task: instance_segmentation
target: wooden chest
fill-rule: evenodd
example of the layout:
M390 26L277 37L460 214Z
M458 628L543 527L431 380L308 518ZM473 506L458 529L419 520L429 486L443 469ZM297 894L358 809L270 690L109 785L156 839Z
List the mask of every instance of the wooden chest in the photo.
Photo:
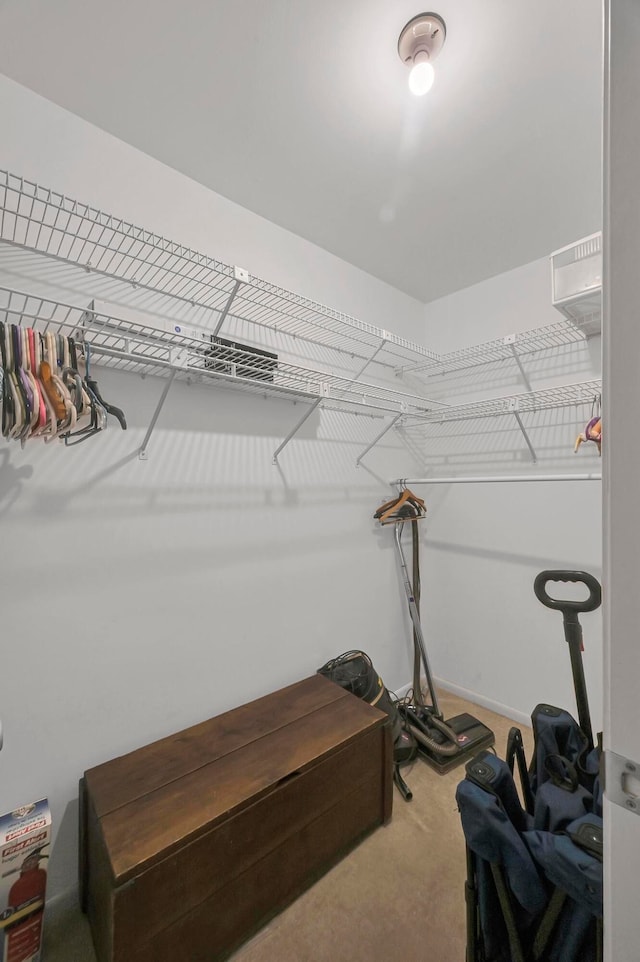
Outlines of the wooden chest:
M370 830L390 819L392 803L392 748L387 716L318 674L296 684L87 771L81 781L81 896L88 915L99 962L211 962L223 959L320 876Z

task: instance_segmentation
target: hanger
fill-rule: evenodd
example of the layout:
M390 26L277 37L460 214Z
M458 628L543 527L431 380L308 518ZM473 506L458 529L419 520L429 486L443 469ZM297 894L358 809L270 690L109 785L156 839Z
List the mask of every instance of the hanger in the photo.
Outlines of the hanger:
M381 516L379 520L382 525L390 524L398 522L410 521L412 522L422 520L426 515L426 509L416 504L409 497L406 501L400 502L394 507L390 509Z
M41 362L40 373L45 389L55 413L55 422L50 433L45 440L49 442L55 437L60 437L75 426L78 414L70 393L62 378L58 372L60 365L58 352L61 347L58 336L48 331L43 338L46 346L47 360Z
M23 447L26 440L34 436L34 432L38 426L41 413L41 405L43 404L38 383L33 373L32 358L32 352L31 348L32 344L33 330L30 328L22 328L23 345L22 358L23 363L22 368L23 376L29 387L31 398L31 416L28 429L24 434L21 440Z
M384 504L375 512L374 517L378 519L381 523L386 523L407 503L411 504L416 510L418 514L422 514L425 510L424 501L418 498L408 489L404 489L398 497Z
M8 324L6 330L6 338L8 362L7 375L12 402L12 409L13 415L9 427L8 437L12 439L19 439L24 429L26 414L26 400L17 375L17 365L19 359L16 336L16 325Z
M374 517L382 524L392 523L398 520L418 520L426 514L425 501L416 495L409 489L405 485L400 495L380 506L374 514ZM410 513L410 509L413 509L413 514ZM404 511L406 505L408 510Z
M100 402L95 397L87 385L81 382L82 393L85 400L83 412L84 425L73 432L66 432L60 436L64 439L65 446L73 446L99 433L107 428L107 413ZM88 416L88 423L85 422ZM76 371L76 376L79 377Z
M399 495L379 506L374 517L379 517L380 513L398 503L402 495L407 491L411 497L416 503L422 507L426 506L424 500L420 498L408 489L405 482L401 481L400 483L401 487L401 491Z
M66 446L72 446L81 442L105 429L107 425L107 413L103 406L82 378L77 369L78 359L75 342L71 336L64 340L63 356L65 363L62 373L62 380L70 394L78 415L76 423L76 430L64 432L60 435L64 440Z
M32 388L25 375L23 366L24 348L23 328L19 325L11 325L14 358L13 371L14 384L19 402L20 417L14 433L15 438L24 442L30 430L34 401Z
M85 375L85 383L104 410L116 418L120 424L122 430L126 430L127 426L125 416L122 410L104 401L99 392L97 382L90 377L90 358L91 350L89 342L85 342L85 362L86 366Z
M1 426L2 435L6 437L7 431L7 422L10 416L8 390L6 350L5 337L5 326L3 322L0 322L0 399L2 415Z
M67 410L65 406L64 399L60 392L58 385L54 379L51 363L47 360L42 360L40 366L40 377L54 412L57 421L65 421L67 414Z
M48 394L46 390L41 370L43 345L43 337L38 331L33 331L33 372L39 387L41 403L37 428L31 433L35 437L55 436L57 428L56 414Z

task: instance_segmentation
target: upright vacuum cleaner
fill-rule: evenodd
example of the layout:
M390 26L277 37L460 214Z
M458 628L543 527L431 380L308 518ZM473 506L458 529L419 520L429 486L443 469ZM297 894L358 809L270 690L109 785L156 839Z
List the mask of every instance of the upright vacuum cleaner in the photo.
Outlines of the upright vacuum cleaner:
M472 715L464 713L445 720L439 708L425 644L419 613L420 591L418 521L424 517L426 512L424 501L405 488L399 496L379 507L373 516L382 524L393 524L396 549L413 629L414 651L413 699L399 703L398 707L406 729L413 735L417 743L419 755L442 775L474 756L482 749L492 746L495 739L492 731ZM402 533L406 523L411 524L413 548L413 584L410 577L402 545ZM430 703L425 702L421 680L421 665L424 670Z

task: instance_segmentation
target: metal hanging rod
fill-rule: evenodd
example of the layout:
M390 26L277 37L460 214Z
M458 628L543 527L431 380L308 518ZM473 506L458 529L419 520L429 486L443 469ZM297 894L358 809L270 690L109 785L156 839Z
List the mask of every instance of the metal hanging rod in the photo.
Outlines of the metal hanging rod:
M389 483L395 486L425 484L484 483L542 482L581 481L601 481L602 477L601 473L592 473L590 474L540 475L475 476L419 478L403 478L394 480Z

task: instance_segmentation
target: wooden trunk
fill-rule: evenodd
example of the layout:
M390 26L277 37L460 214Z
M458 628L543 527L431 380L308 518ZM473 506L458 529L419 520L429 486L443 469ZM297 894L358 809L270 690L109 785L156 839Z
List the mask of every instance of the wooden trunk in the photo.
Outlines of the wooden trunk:
M87 771L81 782L81 896L88 915L99 962L212 962L223 959L320 876L368 832L390 819L392 803L392 745L387 716L318 674L296 684Z

